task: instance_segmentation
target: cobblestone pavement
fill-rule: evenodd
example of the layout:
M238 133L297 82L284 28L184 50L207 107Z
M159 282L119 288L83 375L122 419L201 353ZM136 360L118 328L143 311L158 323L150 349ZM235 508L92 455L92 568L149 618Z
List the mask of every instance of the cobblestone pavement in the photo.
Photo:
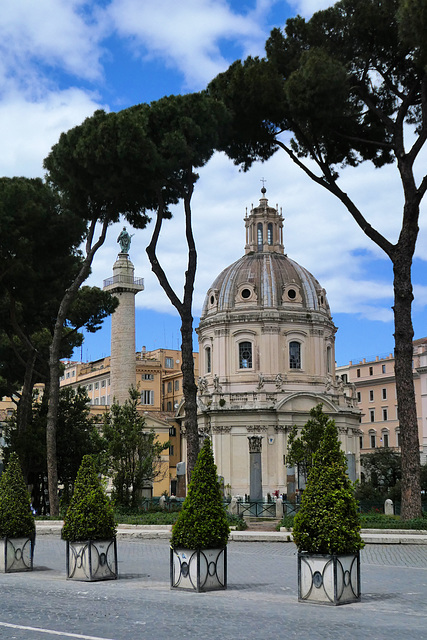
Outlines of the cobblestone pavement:
M296 547L291 543L231 542L228 546L228 590L203 594L169 590L169 546L167 540L120 541L119 546L119 580L94 583L69 581L65 579L65 544L55 536L43 536L37 540L33 573L0 574L0 638L7 640L40 640L78 638L85 640L182 640L187 639L208 640L276 640L280 638L306 640L363 640L427 640L427 545L367 545L361 555L362 599L360 603L335 607L297 603Z

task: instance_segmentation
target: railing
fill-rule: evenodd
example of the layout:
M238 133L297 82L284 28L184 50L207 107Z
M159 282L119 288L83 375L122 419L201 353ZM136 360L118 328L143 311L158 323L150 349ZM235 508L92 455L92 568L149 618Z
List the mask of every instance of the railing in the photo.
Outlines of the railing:
M136 278L129 276L119 274L111 277L103 281L103 286L105 287L109 286L113 284L128 284L140 286L144 286L144 278Z
M251 517L276 518L276 503L272 502L255 501L251 502L236 502L237 510L237 515L243 517Z

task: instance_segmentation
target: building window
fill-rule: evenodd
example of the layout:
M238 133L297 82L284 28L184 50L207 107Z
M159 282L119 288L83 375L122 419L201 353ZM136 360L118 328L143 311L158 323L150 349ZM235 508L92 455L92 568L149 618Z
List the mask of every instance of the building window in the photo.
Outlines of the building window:
M152 390L143 390L141 393L141 404L144 405L154 405L154 391Z
M384 363L382 366L382 372L383 374L386 373L386 366Z
M143 374L142 379L145 380L154 380L154 374L149 374L145 373L147 374Z
M301 369L301 346L299 342L289 342L289 367L292 369Z
M268 223L267 234L268 232L268 245L270 245L270 247L273 243L273 227L272 223Z
M356 374L359 379L361 375L361 371L359 367L356 371Z
M347 384L348 382L348 376L347 374L343 374L342 376L341 374L341 378L344 384Z
M101 399L101 405L105 405L105 400L106 400L105 396L102 396Z
M169 455L172 456L174 455L174 445L170 445L169 448Z
M169 436L176 436L176 428L174 427L170 427L169 430Z
M382 433L383 447L388 448L389 446L389 432L387 431L385 431Z
M168 393L172 393L172 382L169 381L168 384Z
M99 388L99 382L96 382L95 385L95 390L98 390Z
M205 350L205 357L206 369L206 373L211 373L211 348L209 347L208 346Z
M173 402L169 401L167 403L167 411L172 411L172 403Z
M88 390L91 391L92 391L93 387L93 385L91 384L88 385Z
M387 408L383 408L382 411L383 421L387 421L388 419L388 410Z
M263 227L262 223L258 223L257 228L257 239L258 251L262 251L263 247Z
M400 431L396 431L396 438L397 446L400 447L401 445L401 438Z
M173 358L169 357L166 357L165 360L165 368L173 369L174 367L174 362Z
M369 368L369 375L372 376L373 374L373 368L371 365Z
M95 402L94 403L95 405L99 405L99 398L95 398Z
M387 399L387 390L388 389L384 388L382 390L382 399L385 400Z
M174 385L175 392L176 391L180 390L179 389L179 380L175 380Z
M369 410L370 422L375 422L375 411L374 409L371 409Z
M246 341L239 343L239 368L244 369L248 368L252 368L252 344Z
M361 400L361 392L358 391L357 394L357 400L360 404Z
M105 388L106 384L106 382L104 379L101 383L101 387L104 388Z
M363 436L361 436L363 435L359 436L359 445L360 449L363 449Z
M376 448L376 435L373 433L371 433L370 436L370 448Z
M374 392L375 391L371 390L369 392L369 401L374 401Z

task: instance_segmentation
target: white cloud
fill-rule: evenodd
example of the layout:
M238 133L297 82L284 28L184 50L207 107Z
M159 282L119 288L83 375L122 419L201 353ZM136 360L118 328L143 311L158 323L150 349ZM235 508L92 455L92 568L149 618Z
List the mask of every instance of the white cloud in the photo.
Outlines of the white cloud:
M0 13L0 48L3 76L12 74L27 85L35 77L41 77L36 65L41 63L50 67L58 66L63 70L79 77L92 80L99 79L102 73L100 62L101 51L98 43L101 36L101 30L91 12L91 4L81 0L14 0L8 3L4 2Z
M197 90L204 87L209 80L228 67L230 62L225 59L221 51L221 42L227 40L233 43L239 42L245 54L249 51L262 53L266 37L265 33L259 25L257 12L245 16L234 12L224 0L159 0L155 3L141 2L137 0L113 0L109 8L109 12L120 35L131 39L134 53L144 57L162 59L167 65L182 72L185 77L187 86Z
M30 102L21 94L15 91L9 94L0 101L0 138L2 142L2 152L0 156L0 175L11 176L15 175L33 177L43 175L42 162L48 153L52 145L56 143L61 133L78 124L86 117L92 114L94 110L101 107L95 98L77 89L70 89L62 92L49 92L44 95L43 100L36 102Z

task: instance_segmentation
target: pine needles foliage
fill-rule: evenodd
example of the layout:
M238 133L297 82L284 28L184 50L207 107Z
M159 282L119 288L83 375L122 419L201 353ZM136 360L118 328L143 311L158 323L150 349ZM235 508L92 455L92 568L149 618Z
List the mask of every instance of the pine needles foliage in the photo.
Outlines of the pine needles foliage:
M306 488L303 492L300 509L294 518L293 537L299 551L305 551L310 553L329 554L353 553L363 548L364 544L360 536L360 519L357 502L354 495L354 487L347 474L347 468L345 455L340 446L337 429L333 420L329 420L326 425L323 437L314 458L313 465L310 471Z
M183 504L182 509L172 530L171 544L172 548L199 549L219 548L224 546L228 543L229 528L224 507L210 440L206 438L204 444L199 454L193 471L186 498Z
M62 539L73 542L91 540L107 540L116 537L116 523L113 508L97 474L92 456L85 454L78 472L72 497L64 519L64 525L62 529Z
M30 505L30 495L27 489L22 472L18 455L14 451L10 457L8 465L6 469L3 473L0 480L0 537L16 538L19 537L32 537L35 533L35 522Z

